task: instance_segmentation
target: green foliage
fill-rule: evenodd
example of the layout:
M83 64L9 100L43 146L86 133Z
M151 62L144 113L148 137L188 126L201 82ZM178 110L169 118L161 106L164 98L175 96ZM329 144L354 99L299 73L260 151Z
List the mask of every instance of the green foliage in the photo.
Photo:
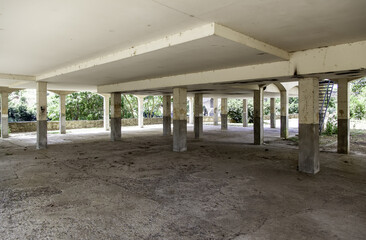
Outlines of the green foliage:
M331 136L330 135L336 134L338 133L338 129L337 118L335 115L330 115L332 116L329 116L328 120L327 120L325 129L323 133L323 134Z
M228 99L228 116L232 119L237 123L241 123L242 121L243 105L243 101L239 99ZM253 104L252 100L248 100L250 101L247 101L248 111L248 121L249 123L253 123Z
M289 97L289 114L294 114L298 113L298 97Z
M366 119L366 78L364 78L357 81L351 83L351 87L352 91L350 98L350 114L351 118L357 119L359 120Z
M163 96L146 96L144 100L144 117L152 118L153 117L161 117L162 115Z
M66 120L98 120L103 119L103 97L97 94L89 92L81 92L69 94L66 98ZM49 111L49 116L51 115Z
M26 121L35 121L36 119L36 112L35 105L30 105L27 100L26 93L25 91L21 90L20 91L16 91L10 94L9 97L9 108L8 112L9 118L9 122Z
M134 96L130 94L131 95L122 95L122 114L122 118L133 118L137 117L138 113L138 101L137 97Z

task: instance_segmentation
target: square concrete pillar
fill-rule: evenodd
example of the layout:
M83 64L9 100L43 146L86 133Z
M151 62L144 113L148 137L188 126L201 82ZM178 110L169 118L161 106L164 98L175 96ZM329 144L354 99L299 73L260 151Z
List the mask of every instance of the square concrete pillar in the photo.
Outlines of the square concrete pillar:
M349 84L347 80L338 80L338 136L337 149L338 153L344 154L348 154L350 150L350 114L349 107L350 91Z
M163 98L163 136L170 136L171 134L171 95L164 95Z
M4 138L8 138L9 136L8 116L8 92L1 92L1 137Z
M275 98L270 98L270 127L272 128L276 128L276 121L275 106Z
M189 124L194 124L194 107L193 109L194 103L194 99L193 97L189 97L188 99L189 103Z
M143 114L144 110L143 107L144 97L146 96L137 96L138 102L138 126L141 128L143 128L144 124L143 126L143 118L144 120Z
M47 83L45 82L37 82L36 84L37 88L36 91L37 113L37 141L36 148L39 149L43 149L47 148Z
M227 107L227 98L221 98L221 130L227 130L228 128L228 124L227 120L228 122Z
M317 78L307 78L299 80L299 158L298 167L299 171L307 173L314 174L319 171L319 104L318 106L319 98L319 82Z
M66 134L66 94L59 94L59 126L60 134Z
M242 117L243 127L248 127L248 110L247 99L243 99L243 110Z
M111 94L111 123L110 130L111 128L110 137L112 141L117 141L121 140L121 93L117 92Z
M108 94L109 95L105 94L107 95L103 95L103 100L104 112L103 117L104 129L105 131L109 131L110 129L110 95Z
M280 137L284 139L287 139L288 137L288 99L288 92L285 90L281 91L280 92L280 96L281 112L281 116L280 123L281 121L280 132Z
M203 135L203 94L199 93L196 93L194 97L194 128L195 138L198 139L202 137Z
M264 140L263 120L263 87L259 87L259 90L254 90L254 100L253 98L254 106L254 118L254 144L257 145L262 145Z
M187 90L184 88L174 88L173 91L173 147L173 151L178 152L182 152L187 150Z
M217 97L214 97L213 100L214 113L213 120L214 125L218 125L218 101Z

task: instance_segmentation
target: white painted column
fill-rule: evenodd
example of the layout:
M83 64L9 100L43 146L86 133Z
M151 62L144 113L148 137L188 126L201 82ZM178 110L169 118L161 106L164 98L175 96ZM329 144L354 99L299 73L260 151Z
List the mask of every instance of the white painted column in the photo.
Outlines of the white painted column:
M112 141L117 141L121 140L121 92L111 93L111 122L110 131L111 129L110 136Z
M36 91L37 111L37 144L36 148L39 149L43 149L47 148L47 83L45 82L38 82L36 83L37 87Z
M262 145L264 140L263 120L263 87L259 87L259 90L254 90L254 97L253 101L254 105L254 112L253 116L254 124L254 144L257 145Z
M299 158L298 167L299 171L307 173L316 174L319 170L319 104L318 106L319 98L319 82L317 78L305 78L299 80Z
M288 92L285 90L281 91L280 92L281 116L280 137L284 139L287 139L288 137L288 103L289 101L288 96Z
M194 122L194 108L193 110L194 102L193 97L189 97L189 124L193 124Z
M144 108L143 110L144 97L146 96L137 96L138 102L138 126L141 128L143 128L144 124L143 123L144 118L143 116Z
M272 128L276 128L276 116L275 112L276 114L275 109L275 98L270 98L270 127Z
M1 92L1 137L4 138L8 138L9 136L8 116L8 92Z
M337 149L338 153L347 154L349 153L350 149L350 111L349 106L350 94L350 90L348 81L341 79L343 80L338 80L338 136Z
M108 94L109 95L105 94L107 95L103 95L104 107L104 113L103 117L104 129L105 131L109 131L110 129L110 95Z
M214 109L214 114L213 119L214 125L218 125L218 98L216 97L213 98L214 102L213 101Z
M187 90L184 88L174 88L173 91L173 147L173 151L178 152L183 152L187 150L187 94Z
M59 109L60 107L59 114L59 126L60 134L66 134L66 94L59 94Z
M248 110L247 99L243 99L243 113L242 117L243 127L248 127Z

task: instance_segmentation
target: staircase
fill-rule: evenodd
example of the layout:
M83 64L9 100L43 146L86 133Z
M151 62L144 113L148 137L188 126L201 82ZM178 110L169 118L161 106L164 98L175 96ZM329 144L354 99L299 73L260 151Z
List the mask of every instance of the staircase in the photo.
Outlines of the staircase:
M319 133L320 135L322 131L325 118L329 104L333 90L334 84L335 83L330 80L323 80L319 81Z

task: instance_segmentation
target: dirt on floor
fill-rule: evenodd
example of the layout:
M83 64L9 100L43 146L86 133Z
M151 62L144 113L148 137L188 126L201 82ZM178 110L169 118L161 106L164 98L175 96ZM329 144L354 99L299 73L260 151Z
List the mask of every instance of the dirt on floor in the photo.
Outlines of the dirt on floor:
M221 131L219 126L204 126L204 139L195 140L190 125L188 136L188 151L181 153L172 152L172 137L163 137L161 127L152 126L143 128L124 128L122 142L110 142L108 133L100 130L74 131L65 135L48 134L49 146L47 150L35 150L35 134L19 134L0 141L0 239L214 239L366 239L366 166L365 133L352 135L352 154L341 155L334 152L335 147L325 140L320 154L321 170L316 176L297 172L298 152L295 140L279 140L279 129L265 129L265 146L252 145L253 133L251 128L229 127L229 131ZM297 134L293 129L291 136ZM360 147L355 148L357 142Z

